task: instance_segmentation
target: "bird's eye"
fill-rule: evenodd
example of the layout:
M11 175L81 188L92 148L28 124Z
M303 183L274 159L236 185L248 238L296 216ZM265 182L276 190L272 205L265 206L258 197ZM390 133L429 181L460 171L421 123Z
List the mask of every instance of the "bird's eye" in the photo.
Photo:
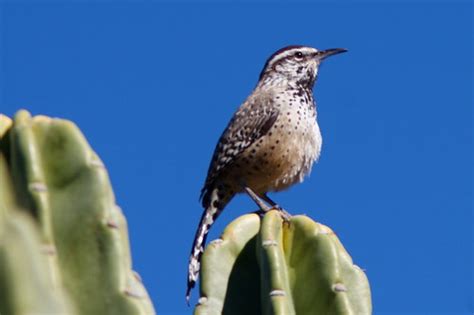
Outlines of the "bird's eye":
M295 57L300 59L303 58L303 53L301 52L296 52L295 55Z

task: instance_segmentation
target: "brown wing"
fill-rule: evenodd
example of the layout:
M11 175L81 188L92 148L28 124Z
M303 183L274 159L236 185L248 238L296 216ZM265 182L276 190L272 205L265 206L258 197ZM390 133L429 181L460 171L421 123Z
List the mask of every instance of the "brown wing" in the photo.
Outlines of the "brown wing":
M207 200L206 195L209 188L213 186L216 179L223 170L235 161L238 156L253 143L266 134L274 124L279 114L279 110L272 105L272 101L270 97L258 97L260 98L251 97L244 103L234 115L218 141L209 168L206 181L201 193L201 197L203 200L203 206L207 208Z

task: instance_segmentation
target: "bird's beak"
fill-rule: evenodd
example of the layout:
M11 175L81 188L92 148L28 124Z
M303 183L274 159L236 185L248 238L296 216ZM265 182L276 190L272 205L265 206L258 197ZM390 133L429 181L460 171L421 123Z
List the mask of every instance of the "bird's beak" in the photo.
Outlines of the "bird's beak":
M322 60L330 56L342 53L349 51L348 50L344 48L331 48L333 49L328 49L320 51L319 51L315 54L315 58L319 60Z

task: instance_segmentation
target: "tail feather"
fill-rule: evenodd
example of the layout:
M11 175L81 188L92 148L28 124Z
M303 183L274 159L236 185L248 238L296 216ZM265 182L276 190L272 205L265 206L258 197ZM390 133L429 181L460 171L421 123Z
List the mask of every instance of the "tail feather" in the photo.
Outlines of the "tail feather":
M206 207L203 213L195 235L189 260L187 286L186 299L189 306L190 292L196 283L199 275L201 259L206 241L210 228L222 211L225 205L229 202L232 197L222 193L217 187L210 191L210 197L204 196L210 202L205 202Z

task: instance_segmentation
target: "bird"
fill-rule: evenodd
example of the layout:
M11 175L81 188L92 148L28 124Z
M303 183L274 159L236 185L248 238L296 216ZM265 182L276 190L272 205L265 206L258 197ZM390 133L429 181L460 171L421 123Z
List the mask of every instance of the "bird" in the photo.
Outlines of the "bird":
M200 263L209 229L226 206L237 193L246 193L258 205L261 211L276 209L287 215L286 211L268 197L267 193L280 191L300 182L310 173L313 163L318 160L321 151L322 139L317 120L317 112L313 94L313 88L317 78L320 64L327 57L346 52L345 48L336 48L321 50L312 47L299 45L291 45L279 49L267 59L261 72L256 86L252 92L236 111L219 139L214 151L200 198L204 209L194 239L189 260L186 299L189 305L190 293L198 278L200 269Z

